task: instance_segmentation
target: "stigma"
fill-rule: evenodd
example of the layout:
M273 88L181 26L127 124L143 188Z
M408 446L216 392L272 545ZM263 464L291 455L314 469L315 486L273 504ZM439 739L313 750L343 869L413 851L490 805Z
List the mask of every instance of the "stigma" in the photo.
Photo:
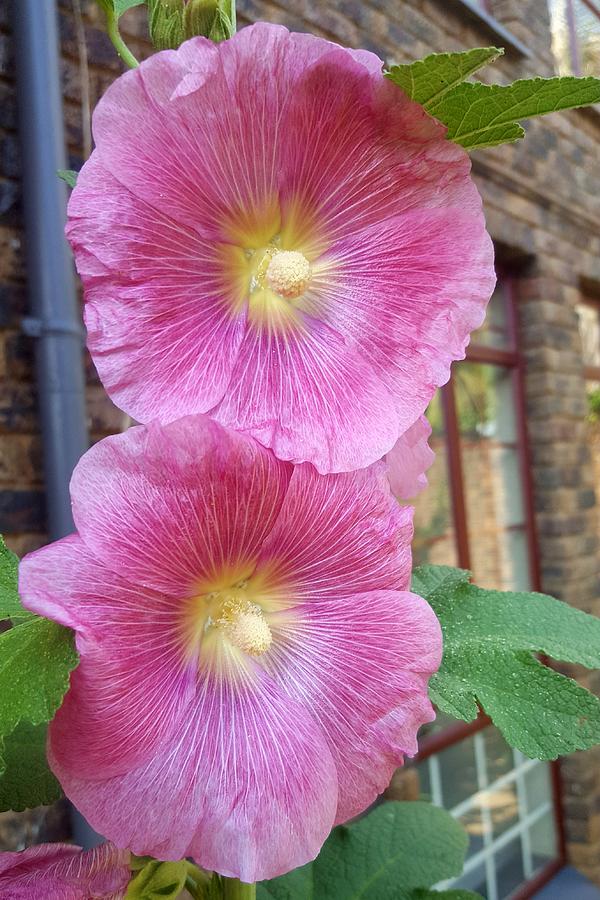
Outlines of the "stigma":
M268 285L274 292L287 299L293 299L298 297L307 289L311 276L311 267L309 262L303 254L297 251L277 251L271 257L266 272L266 280Z

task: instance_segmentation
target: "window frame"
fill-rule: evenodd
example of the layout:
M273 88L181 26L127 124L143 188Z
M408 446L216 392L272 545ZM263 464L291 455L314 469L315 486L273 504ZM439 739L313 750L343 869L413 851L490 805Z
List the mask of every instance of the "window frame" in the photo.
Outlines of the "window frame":
M465 361L501 366L512 371L512 391L515 413L519 467L524 503L524 525L526 534L532 590L541 590L540 559L536 532L531 459L526 420L525 387L525 362L519 343L516 283L514 275L507 270L497 268L498 279L505 293L508 330L508 347L502 349L474 343L468 346ZM445 432L450 503L458 567L471 569L468 523L462 463L461 438L456 407L454 371L448 383L441 388L441 395ZM566 863L566 841L561 809L561 778L558 761L549 764L552 787L552 806L556 829L557 857L546 864L534 878L526 882L511 896L511 900L527 900L559 871ZM424 736L419 742L419 751L413 761L419 763L492 725L491 719L481 711L478 718L469 723L456 722L439 732ZM594 376L600 380L600 367L593 367Z

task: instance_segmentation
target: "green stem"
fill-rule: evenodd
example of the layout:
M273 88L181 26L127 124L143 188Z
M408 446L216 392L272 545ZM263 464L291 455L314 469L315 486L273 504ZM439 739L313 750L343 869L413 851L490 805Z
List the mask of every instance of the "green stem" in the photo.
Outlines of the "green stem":
M256 885L241 882L237 879L233 878L228 878L222 877L222 896L223 900L255 900L256 896Z
M139 66L139 62L131 52L125 43L119 32L117 16L113 11L106 11L107 25L107 33L120 58L131 68L135 68Z
M235 34L237 27L237 19L236 4L236 0L231 0L231 14L230 18L232 26L232 34Z

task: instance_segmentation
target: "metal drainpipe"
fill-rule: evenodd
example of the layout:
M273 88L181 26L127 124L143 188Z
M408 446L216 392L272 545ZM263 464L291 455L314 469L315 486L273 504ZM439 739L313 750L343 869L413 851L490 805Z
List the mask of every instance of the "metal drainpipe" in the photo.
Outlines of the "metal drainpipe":
M57 170L66 168L62 99L59 63L57 13L54 0L12 0L12 23L15 51L21 146L22 180L27 257L27 271L31 316L23 322L24 331L35 337L39 412L43 444L48 533L51 539L59 539L74 530L69 493L69 482L74 466L89 445L86 424L82 346L83 331L77 299L71 255L64 235L66 204L66 186L57 176ZM97 836L77 814L74 823L75 838L89 846L97 842Z

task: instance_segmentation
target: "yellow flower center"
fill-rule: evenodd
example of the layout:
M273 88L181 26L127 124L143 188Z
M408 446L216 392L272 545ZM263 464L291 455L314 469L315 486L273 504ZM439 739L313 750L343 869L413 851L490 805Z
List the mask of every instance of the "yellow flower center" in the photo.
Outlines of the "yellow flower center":
M321 223L320 212L296 198L287 198L283 207L277 196L271 196L258 205L233 211L223 220L222 229L225 241L217 245L216 250L221 272L221 289L228 298L234 316L247 309L249 323L253 328L279 335L307 335L306 316L320 316L320 287L324 276L332 270L332 260L324 256L330 244Z
M237 648L252 656L260 656L268 650L272 643L272 636L270 628L259 606L245 599L237 597L228 597L222 604L218 617L212 623L213 627L220 629L227 639Z
M266 272L266 280L269 287L279 295L288 299L298 298L306 289L309 283L311 275L311 267L309 262L301 252L284 250L277 251L271 256Z

